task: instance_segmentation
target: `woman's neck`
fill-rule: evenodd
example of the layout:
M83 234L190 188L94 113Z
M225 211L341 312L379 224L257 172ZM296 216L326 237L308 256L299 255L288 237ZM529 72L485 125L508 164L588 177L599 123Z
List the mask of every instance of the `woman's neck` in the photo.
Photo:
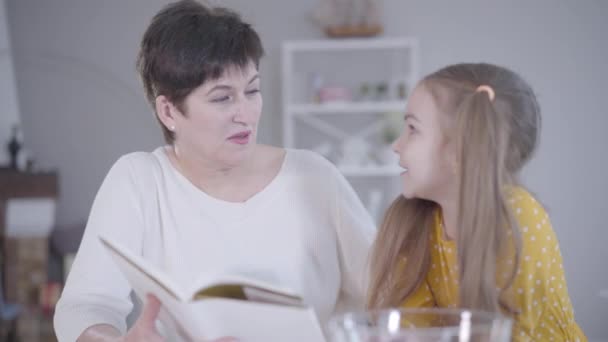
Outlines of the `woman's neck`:
M173 165L194 185L201 190L213 197L224 200L234 202L242 202L247 200L251 195L248 185L254 183L256 166L255 164L257 147L247 159L243 160L241 164L234 166L221 165L183 151L174 146L167 151Z

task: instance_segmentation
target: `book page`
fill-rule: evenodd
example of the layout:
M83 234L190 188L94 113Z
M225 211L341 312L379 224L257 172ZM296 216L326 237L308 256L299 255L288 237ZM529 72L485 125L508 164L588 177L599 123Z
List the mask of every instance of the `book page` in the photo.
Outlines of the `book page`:
M184 291L165 274L152 266L144 259L115 242L100 236L99 238L102 244L110 254L113 259L129 282L137 294L142 300L148 292L155 295L162 301L167 298L180 301L185 301Z
M300 307L272 305L247 301L218 298L209 298L209 299L185 304L196 314L199 323L191 331L193 336L198 339L209 340L227 336L234 337L243 342L261 342L278 341L301 342L325 342L323 332L313 309L309 307Z
M199 300L208 297L220 297L236 299L258 301L287 305L302 305L302 299L294 290L265 281L260 280L251 275L230 274L232 275L223 274L225 275L205 275L198 279L190 292L192 300Z

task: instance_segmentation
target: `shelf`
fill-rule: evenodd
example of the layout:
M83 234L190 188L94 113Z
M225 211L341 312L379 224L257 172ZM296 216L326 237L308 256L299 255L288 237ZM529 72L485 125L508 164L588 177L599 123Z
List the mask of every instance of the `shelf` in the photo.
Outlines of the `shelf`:
M336 51L345 50L373 50L392 49L417 47L417 40L412 38L387 38L377 39L353 38L351 39L329 40L315 40L293 41L288 41L284 43L285 49L289 51L325 51L332 50Z
M339 166L338 169L346 176L396 176L400 175L404 170L397 166L390 166L385 166Z
M288 111L296 115L311 114L324 114L347 113L368 113L372 112L376 113L395 112L405 112L406 105L406 101L381 101L377 102L335 102L320 104L303 104L289 105L287 108Z

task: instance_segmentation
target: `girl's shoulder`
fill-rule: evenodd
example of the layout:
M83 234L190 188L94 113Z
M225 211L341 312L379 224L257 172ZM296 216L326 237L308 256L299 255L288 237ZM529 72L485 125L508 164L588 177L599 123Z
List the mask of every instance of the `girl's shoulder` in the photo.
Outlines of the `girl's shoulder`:
M518 221L522 218L534 219L539 218L542 220L541 216L546 215L546 211L544 207L532 193L522 186L510 187L507 191L506 198L508 204L513 214Z
M544 252L555 249L557 244L557 239L551 223L550 218L544 206L538 201L536 197L523 187L515 187L509 190L509 194L507 200L511 208L512 214L516 221L521 234L523 245L523 253L535 254L538 252Z

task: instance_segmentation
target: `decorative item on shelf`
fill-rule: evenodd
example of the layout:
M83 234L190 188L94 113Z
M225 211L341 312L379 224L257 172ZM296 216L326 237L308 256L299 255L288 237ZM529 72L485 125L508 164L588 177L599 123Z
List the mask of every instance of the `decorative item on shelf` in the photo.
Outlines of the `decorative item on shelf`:
M327 36L333 38L338 38L361 37L372 37L381 34L383 30L382 26L375 26L371 27L367 26L344 26L340 27L326 27L324 31Z
M407 98L408 94L408 90L406 82L402 81L397 84L397 98L403 100L404 100Z
M9 163L8 167L11 169L20 171L29 172L33 171L34 167L34 162L31 158L28 150L24 147L23 138L22 132L18 125L15 124L12 129L12 134L10 139L6 145L6 148L9 154Z
M338 167L360 167L368 165L370 162L369 154L370 152L370 146L367 141L361 138L354 137L346 140L342 143L341 150L342 154L338 161Z
M364 37L369 37L378 35L383 32L383 27L380 14L381 10L381 0L322 0L313 11L313 19L323 30L328 37L335 38Z
M377 84L376 89L376 95L375 97L376 101L382 101L387 100L388 96L388 86L386 82L381 82Z
M372 97L371 94L371 87L369 83L368 82L364 82L364 84L363 82L359 88L358 99L360 102L370 101Z
M21 132L18 125L14 125L12 129L12 133L11 137L6 146L7 150L9 154L10 161L9 162L9 167L12 169L18 169L18 164L20 152L22 151L23 144L23 140Z
M376 83L364 82L360 85L357 94L357 100L361 102L372 101L400 100L405 99L406 93L405 83L394 81L389 82L381 81Z
M319 73L312 73L311 76L311 81L310 88L312 95L312 99L311 99L313 103L319 103L321 102L320 97L320 91L322 88L324 84L324 80L323 76Z
M342 86L324 86L319 89L318 94L320 103L337 102L347 102L352 100L350 89Z
M389 97L393 100L406 100L408 95L408 90L407 83L405 80L399 79L391 79L389 83Z

